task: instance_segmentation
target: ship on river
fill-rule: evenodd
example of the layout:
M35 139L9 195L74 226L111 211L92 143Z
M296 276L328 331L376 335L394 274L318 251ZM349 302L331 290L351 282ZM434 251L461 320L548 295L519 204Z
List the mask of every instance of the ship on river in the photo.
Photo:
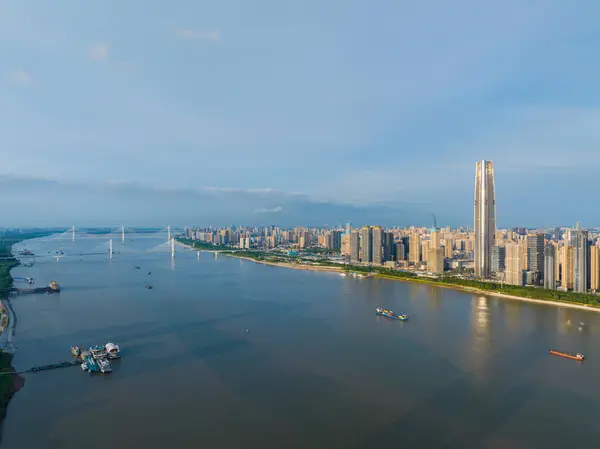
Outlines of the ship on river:
M408 320L408 316L405 314L396 314L391 310L386 309L379 307L377 307L376 312L377 315L383 316L389 318L403 321Z
M578 361L584 361L585 357L583 354L579 353L575 354L571 354L566 352L559 351L551 349L550 354Z

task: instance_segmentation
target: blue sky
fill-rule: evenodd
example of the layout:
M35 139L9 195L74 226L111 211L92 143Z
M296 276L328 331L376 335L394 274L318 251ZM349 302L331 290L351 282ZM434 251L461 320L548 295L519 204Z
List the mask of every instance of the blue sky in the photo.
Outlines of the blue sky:
M191 222L298 222L305 213L310 224L374 220L387 224L428 224L431 211L441 223L471 225L474 167L479 158L495 161L499 226L571 224L578 220L588 226L600 225L598 198L600 191L600 3L590 0L569 4L559 0L483 2L477 1L251 1L165 1L39 2L0 0L0 177L6 187L0 205L16 211L4 225L58 223L62 220L119 222L181 220ZM145 212L140 216L132 212L137 206Z

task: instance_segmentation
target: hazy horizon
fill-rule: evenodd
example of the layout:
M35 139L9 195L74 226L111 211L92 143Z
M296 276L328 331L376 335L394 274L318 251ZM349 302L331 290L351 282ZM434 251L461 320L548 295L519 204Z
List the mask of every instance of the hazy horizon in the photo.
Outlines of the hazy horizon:
M593 202L600 187L600 91L597 86L600 64L599 2L584 0L573 6L557 0L488 2L400 1L347 2L310 0L285 6L274 0L210 2L181 0L176 7L158 0L61 5L4 0L0 5L0 124L0 205L2 226L134 223L155 226L170 222L222 225L234 223L327 225L347 222L389 225L431 225L433 212L441 225L472 226L475 161L490 160L495 164L498 226L600 225L600 212Z

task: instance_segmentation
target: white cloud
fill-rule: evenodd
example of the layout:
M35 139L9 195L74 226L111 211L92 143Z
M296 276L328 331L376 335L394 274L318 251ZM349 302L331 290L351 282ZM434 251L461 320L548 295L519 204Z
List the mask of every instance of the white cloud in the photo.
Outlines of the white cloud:
M201 40L213 42L220 42L221 36L218 31L199 31L191 29L185 28L180 28L175 31L176 36L182 39L195 40Z
M277 213L282 211L284 207L278 206L271 209L265 208L263 208L255 209L254 212L257 213Z
M25 70L21 68L14 70L10 75L10 80L14 83L20 85L28 85L32 84L33 80L30 74Z
M97 44L91 47L88 51L88 56L91 60L96 61L105 61L108 57L108 53L109 53L107 44Z

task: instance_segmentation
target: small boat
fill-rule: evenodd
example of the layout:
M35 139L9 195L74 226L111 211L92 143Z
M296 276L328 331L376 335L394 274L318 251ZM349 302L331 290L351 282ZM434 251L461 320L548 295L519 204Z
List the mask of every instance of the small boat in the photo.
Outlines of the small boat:
M147 284L144 286L148 289L152 289L153 287L151 285Z
M106 352L109 359L115 359L120 358L120 349L118 345L110 342L105 345Z
M73 346L70 348L73 356L78 357L81 355L81 348L77 346Z
M578 361L584 361L585 357L582 353L572 354L564 352L551 349L550 354L562 357L567 358Z
M404 321L408 319L408 316L405 314L395 314L393 311L379 307L377 307L376 312L377 315L380 315L388 318L400 320Z
M346 275L346 273L340 273L341 278L342 277L345 277Z
M151 275L151 272L148 272L148 275Z
M106 359L99 359L98 361L98 365L101 373L108 373L112 371L112 367L110 362Z
M135 269L139 269L142 267L138 266L135 266Z
M102 359L107 357L107 352L105 348L105 347L97 345L90 347L89 351L92 357L97 360Z

